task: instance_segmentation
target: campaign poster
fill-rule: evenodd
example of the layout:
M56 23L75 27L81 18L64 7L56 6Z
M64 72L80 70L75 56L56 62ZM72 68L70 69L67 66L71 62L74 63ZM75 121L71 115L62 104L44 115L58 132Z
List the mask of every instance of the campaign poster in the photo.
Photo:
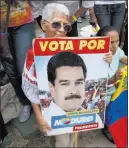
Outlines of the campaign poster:
M41 110L43 117L48 123L52 130L47 132L47 136L69 133L86 131L103 128L105 120L105 113L106 101L108 70L109 66L107 62L104 61L105 54L109 52L110 38L108 37L94 37L90 38L38 38L34 40L33 45L36 72L38 89L39 89L39 94Z

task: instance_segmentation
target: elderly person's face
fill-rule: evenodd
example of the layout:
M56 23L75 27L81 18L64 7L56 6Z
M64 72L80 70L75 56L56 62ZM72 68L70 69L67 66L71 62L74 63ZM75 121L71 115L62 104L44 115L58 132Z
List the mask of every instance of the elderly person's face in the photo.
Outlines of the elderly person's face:
M46 34L46 37L65 37L68 31L69 32L71 30L71 26L69 22L69 17L63 14L64 13L60 14L55 13L50 21L44 20L42 23L42 27Z

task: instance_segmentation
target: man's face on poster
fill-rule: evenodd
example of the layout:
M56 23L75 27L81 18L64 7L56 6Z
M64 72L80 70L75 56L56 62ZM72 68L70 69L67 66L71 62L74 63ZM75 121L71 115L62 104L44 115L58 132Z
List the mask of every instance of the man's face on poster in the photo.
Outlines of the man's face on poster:
M55 83L54 87L51 83L50 89L52 96L54 99L57 105L65 111L74 111L78 110L81 106L85 98L85 80L82 67L78 66L79 67L62 66L62 67L56 69L56 76Z

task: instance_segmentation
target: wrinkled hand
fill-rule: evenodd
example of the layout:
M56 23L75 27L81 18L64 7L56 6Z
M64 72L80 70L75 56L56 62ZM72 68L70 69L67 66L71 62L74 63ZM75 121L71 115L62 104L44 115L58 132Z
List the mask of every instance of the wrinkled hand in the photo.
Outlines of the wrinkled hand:
M46 132L52 130L52 129L45 120L43 120L43 124L39 124L39 128L41 132L46 134Z
M104 61L110 64L112 63L112 52L110 51L109 53L105 54L104 59Z
M117 79L121 79L123 74L123 68L119 68L116 72L116 76L115 74L116 78Z

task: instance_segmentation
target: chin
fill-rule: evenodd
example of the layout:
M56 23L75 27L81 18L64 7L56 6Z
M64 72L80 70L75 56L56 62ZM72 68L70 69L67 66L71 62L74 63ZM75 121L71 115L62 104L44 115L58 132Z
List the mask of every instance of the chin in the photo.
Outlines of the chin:
M56 35L56 37L65 37L67 35L62 34L64 35Z
M115 54L117 50L115 50L111 52L113 53L114 54Z
M69 112L78 111L80 107L76 107L72 108L67 108L66 111Z

